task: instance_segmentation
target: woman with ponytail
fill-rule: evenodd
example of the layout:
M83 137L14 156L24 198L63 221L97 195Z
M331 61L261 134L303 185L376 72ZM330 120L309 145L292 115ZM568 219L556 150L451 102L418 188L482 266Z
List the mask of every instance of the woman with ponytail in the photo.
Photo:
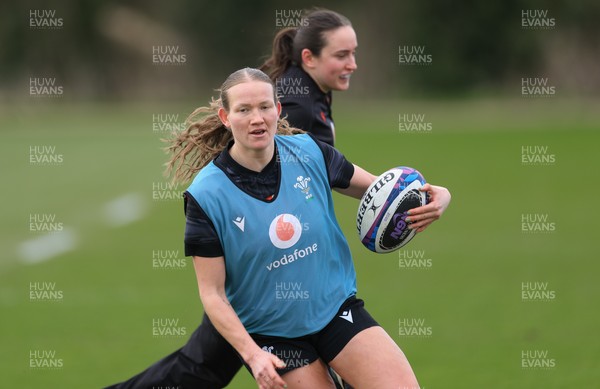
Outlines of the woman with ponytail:
M335 148L292 127L282 118L274 82L259 69L245 68L232 73L220 87L220 97L207 107L199 108L190 116L187 129L172 140L168 150L172 156L166 166L177 181L192 182L185 193L186 224L184 242L186 256L192 256L205 316L202 324L184 348L160 361L145 372L118 387L146 388L159 382L167 386L218 388L226 386L243 362L261 389L336 388L326 366L332 366L352 387L370 389L418 387L418 382L406 357L393 340L366 311L363 301L356 297L356 275L348 244L335 217L331 190L359 199L376 177L350 162ZM442 215L451 200L447 189L427 184L421 190L429 192L431 201L428 205L411 210L412 228L421 232Z
M285 134L299 132L298 128L308 132L321 141L333 146L335 134L331 108L333 91L348 89L351 75L357 67L355 59L356 36L349 20L336 12L325 10L316 10L305 14L305 23L299 28L289 28L279 31L274 40L272 54L260 68L272 79L282 107L282 118L278 126L278 133ZM141 373L122 383L109 387L113 389L124 389L160 387L192 387L214 389L226 387L241 367L241 362L235 351L214 327L205 314L202 323L192 334L183 347L157 362ZM167 167L177 182L188 182L203 167L217 156L232 141L232 135L219 120L217 112L227 104L226 97L212 101L208 107L199 108L190 115L187 122L187 129L178 136L168 148L172 155ZM189 206L186 196L186 212L188 216L201 218L204 213L200 210ZM262 176L258 174L249 185L262 180ZM210 227L209 223L198 223L198 228ZM324 152L334 155L335 150L323 148ZM210 242L196 242L210 248Z
M192 181L185 193L186 203L185 256L192 256L201 300L205 311L216 329L234 349L261 389L334 389L335 385L327 369L328 364L347 382L355 388L372 389L396 389L400 387L418 387L418 382L406 357L393 340L365 309L363 301L357 297L356 276L350 249L335 216L332 190L359 200L377 177L349 162L337 149L317 140L312 134L301 134L280 118L281 108L273 82L266 74L257 69L245 68L232 73L220 87L220 99L200 111L204 116L192 121L185 132L174 139L168 150L173 154L168 166L179 180ZM421 231L439 218L449 204L450 196L446 189L426 184L421 190L431 194L431 204L411 210L411 229Z
M314 135L322 141L334 146L335 131L331 108L332 102L332 91L343 91L349 88L351 75L357 68L355 56L357 45L356 35L349 20L341 14L329 10L319 9L307 13L301 26L282 29L274 38L272 54L260 67L275 82L282 106L283 115L295 127L300 128Z

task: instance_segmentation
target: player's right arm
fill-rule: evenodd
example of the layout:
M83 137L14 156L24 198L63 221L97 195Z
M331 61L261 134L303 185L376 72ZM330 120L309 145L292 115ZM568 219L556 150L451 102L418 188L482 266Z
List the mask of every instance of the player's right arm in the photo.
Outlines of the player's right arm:
M236 350L251 369L259 388L285 388L285 383L274 368L281 368L285 366L284 362L275 356L261 349L249 335L233 309L226 295L224 286L226 273L224 257L204 257L194 256L193 261L197 279L199 292L205 311L215 327L219 332Z

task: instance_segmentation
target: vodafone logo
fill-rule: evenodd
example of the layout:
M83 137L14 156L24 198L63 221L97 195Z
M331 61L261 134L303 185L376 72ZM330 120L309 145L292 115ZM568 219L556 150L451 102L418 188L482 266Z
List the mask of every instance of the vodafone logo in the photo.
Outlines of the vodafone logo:
M299 220L294 215L288 214L280 214L274 218L269 227L269 237L274 246L280 249L285 249L290 247L297 243L301 236L302 232L302 226Z

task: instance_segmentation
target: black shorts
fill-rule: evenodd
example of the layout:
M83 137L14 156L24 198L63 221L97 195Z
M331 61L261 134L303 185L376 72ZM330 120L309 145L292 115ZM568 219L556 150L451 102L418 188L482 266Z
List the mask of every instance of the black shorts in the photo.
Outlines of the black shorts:
M288 338L251 334L251 336L262 349L276 355L286 363L286 368L277 369L278 374L282 375L294 369L308 365L320 358L327 364L336 357L339 353L354 336L365 329L379 325L364 308L364 301L351 295L342 305L331 321L321 330L317 333L296 338Z

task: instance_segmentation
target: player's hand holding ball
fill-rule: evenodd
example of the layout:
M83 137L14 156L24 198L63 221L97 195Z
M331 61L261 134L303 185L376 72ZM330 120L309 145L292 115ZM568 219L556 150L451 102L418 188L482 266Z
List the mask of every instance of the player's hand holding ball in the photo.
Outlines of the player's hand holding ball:
M447 188L431 185L427 183L419 190L426 193L428 201L426 205L415 208L408 211L407 223L409 222L409 228L413 229L417 232L421 232L427 228L432 222L440 218L450 203L451 195Z
M449 204L451 197L449 191L445 188L428 184L420 172L413 168L401 166L387 170L373 181L364 194L360 202L357 215L357 228L361 242L370 250L379 253L386 253L394 251L407 244L417 233L422 231L441 216Z

